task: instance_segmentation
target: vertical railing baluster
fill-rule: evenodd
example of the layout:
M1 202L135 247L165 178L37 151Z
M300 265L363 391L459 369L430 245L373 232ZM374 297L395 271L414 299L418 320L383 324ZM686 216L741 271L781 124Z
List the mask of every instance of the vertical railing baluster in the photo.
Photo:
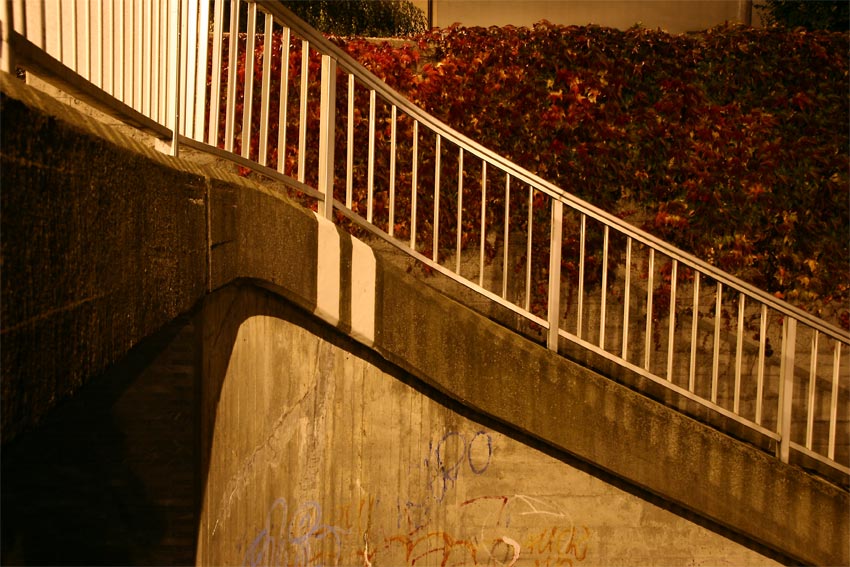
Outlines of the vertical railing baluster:
M439 133L436 135L435 162L434 202L433 240L432 244L433 248L432 258L435 263L439 263L438 255L439 233L439 216L440 194L441 157L441 136Z
M580 220L580 234L579 257L578 295L577 300L577 327L576 336L580 339L582 338L583 316L585 260L586 224L586 215L582 213Z
M163 34L165 14L161 0L151 0L154 11L153 17L152 54L152 59L155 63L152 80L153 85L152 90L152 107L151 111L157 122L164 124L166 122L165 115L165 109L164 99L165 95L164 76L166 65L164 64L165 54L162 38Z
M308 40L302 40L301 63L300 99L299 122L298 164L298 180L304 184L306 177L306 150L307 122L309 78L309 60L310 46Z
M112 0L112 11L114 36L112 43L113 85L113 96L118 100L123 102L124 88L124 74L123 45L126 37L124 17L125 4L124 0ZM150 30L150 20L146 17L146 24L144 32L149 38ZM146 15L151 2L144 2L143 10L145 10ZM148 118L150 115L149 109L143 112Z
M375 170L374 172L375 162L376 99L376 93L374 89L370 89L369 110L368 139L367 178L367 222L372 223L373 219L374 182Z
M139 23L140 27L139 35L141 35L141 59L143 68L141 72L141 92L140 111L147 116L150 116L151 84L152 68L155 63L151 56L151 42L152 25L151 14L152 2L142 2L142 16ZM123 83L123 65L121 65L120 75L120 79L119 83ZM121 42L123 45L124 37L122 34ZM134 29L134 37L136 32Z
M169 67L170 61L169 41L170 33L169 21L171 10L170 4L171 0L161 0L162 4L160 7L160 39L161 43L160 48L161 56L160 91L161 119L163 124L169 124L171 112L169 108L169 83L171 75L171 71ZM135 77L133 80L135 85Z
M603 230L603 256L601 282L600 315L599 334L599 339L598 344L600 348L605 349L606 308L607 292L608 268L609 242L609 227L606 223Z
M350 210L352 209L353 193L353 175L354 163L353 159L354 153L354 121L355 99L355 82L353 74L349 73L347 87L347 126L346 149L346 195L345 206Z
M720 338L720 332L722 301L722 283L717 282L716 287L715 310L713 346L712 369L711 394L711 401L716 404L717 403L719 376L719 360Z
M390 162L389 185L389 208L388 233L390 236L394 236L395 212L395 196L396 174L396 146L397 124L397 106L391 105L391 122L390 145Z
M77 16L77 4L74 0L71 5L70 16L70 29L71 33L70 46L70 63L69 67L79 74L78 61L78 39ZM123 49L124 43L123 39L125 36L122 27L121 34L122 39L120 52L122 65L124 60L123 55ZM8 31L4 30L4 41L6 40ZM122 25L123 27L124 13L122 9ZM8 24L8 30L11 30L11 21ZM1 2L5 7L7 2L4 0ZM6 52L7 48L4 48L4 53ZM121 99L123 102L123 92ZM7 20L4 17L4 22Z
M228 61L227 94L225 110L225 138L224 143L226 152L232 152L234 144L234 134L236 83L236 74L238 63L238 42L239 4L238 0L231 0L229 40L228 45Z
M115 96L115 90L114 86L115 80L114 67L115 69L114 28L114 6L111 0L106 0L106 3L102 6L101 39L101 46L103 53L103 62L101 71L102 75L102 90L110 95Z
M673 369L675 346L676 301L677 291L677 279L678 261L672 258L671 273L669 311L668 342L667 365L667 380L672 382L673 374Z
M194 41L189 48L193 48L196 44L198 53L195 74L195 114L194 139L198 141L204 141L204 124L206 105L207 67L209 40L209 16L210 0L200 0L200 10L199 19ZM263 122L263 132L267 128L267 124ZM271 15L266 15L267 20L271 19ZM271 37L271 33L267 37Z
M762 421L762 411L765 367L766 346L767 336L767 305L762 303L761 308L760 322L758 363L757 374L757 385L755 422L761 426Z
M263 63L262 70L261 101L259 143L259 163L264 166L267 166L268 152L268 142L270 102L271 74L273 31L273 17L269 14L264 14L263 52L262 59Z
M782 349L780 368L779 410L778 417L778 432L780 436L777 455L782 462L788 463L790 454L791 418L793 403L793 392L794 370L796 343L796 320L787 316L783 320Z
M215 8L213 18L212 64L210 94L210 108L207 143L212 146L218 146L220 103L221 72L222 62L222 31L224 8L224 0L215 0Z
M38 12L39 20L39 26L38 43L40 48L45 51L47 50L46 16L45 9L45 0L39 0L39 8ZM101 29L104 30L103 24L101 24Z
M64 50L64 16L62 7L64 3L60 0L57 4L56 25L56 30L58 47L57 52L57 59L67 66ZM118 37L123 39L123 34L119 34ZM113 8L113 12L115 12L115 8Z
M83 47L85 50L86 72L84 76L88 81L93 83L91 44L92 33L91 32L91 2L83 1L84 11L84 26ZM132 28L132 20L131 22L131 30ZM131 8L131 15L133 11Z
M819 333L817 330L813 330L810 358L810 364L807 412L806 449L812 449L814 421L816 390L817 368Z
M692 314L691 335L690 356L688 390L694 392L695 387L698 331L699 304L700 286L700 280L701 276L699 272L694 271Z
M336 60L327 55L322 55L321 72L319 156L318 189L324 196L323 216L331 221L333 217L334 154L335 142L336 76Z
M456 223L457 221L456 240L456 266L455 271L459 276L461 269L461 255L462 233L462 214L463 206L464 150L461 146L458 155L458 189Z
M287 149L288 103L290 57L291 31L289 27L284 25L281 36L281 74L279 100L279 121L277 155L277 170L281 173L285 173Z
M486 214L487 192L487 162L482 160L482 169L481 190L482 194L481 199L480 246L479 271L479 286L484 287L485 256L486 234Z
M504 224L503 245L502 285L502 291L501 298L507 299L508 270L509 252L509 238L510 200L510 174L506 173L505 190Z
M561 255L563 231L563 202L558 199L552 199L550 238L549 276L548 287L548 330L547 345L550 350L557 352L559 340L560 314Z
M159 75L163 65L160 59L159 37L160 19L160 0L146 0L147 9L150 25L148 34L150 46L150 71L151 75L149 79L150 99L149 115L154 121L162 123L159 114ZM121 60L121 84L124 100L128 95L128 80L125 63L126 59L126 41L122 39L121 46L122 51ZM126 26L126 9L122 9L122 25ZM126 5L127 0L122 0Z
M832 384L830 406L829 430L827 455L830 460L834 460L835 456L836 434L837 430L838 414L839 377L841 353L841 343L836 339L834 349Z
M625 264L624 299L623 328L621 356L623 360L628 360L628 348L630 321L630 285L632 266L631 268L632 258L632 239L629 235L626 242Z
M13 11L11 8L11 0L0 0L0 19L2 19L2 35L0 49L0 70L6 73L11 73L13 69L13 57L10 50L11 46L9 39L14 28L12 18ZM76 30L74 30L74 39L73 43L76 44Z
M411 223L410 246L412 250L416 249L417 210L418 169L418 141L419 121L414 119L413 124L412 162L411 183L411 189L412 193L411 200Z
M103 63L105 46L104 44L103 5L102 0L95 0L94 4L96 8L96 13L95 28L97 32L95 43L94 37L90 36L92 43L97 45L95 59L97 74L97 81L91 81L102 90L104 85L104 67Z
M253 100L254 80L254 69L256 42L256 24L257 4L252 2L248 5L246 43L246 56L244 70L242 132L241 143L242 156L246 159L250 157L252 133Z
M745 295L740 292L738 304L738 322L735 367L734 397L733 406L733 412L739 415L741 383L743 360L742 361L743 353L744 323L745 311Z
M183 12L184 16L181 25L182 38L180 43L181 63L184 67L181 71L181 130L184 135L194 139L195 84L194 83L196 66L197 49L196 51L198 17L199 13L197 4L198 0L183 0Z
M532 236L533 214L533 187L529 185L528 204L527 231L526 256L525 300L525 310L530 312L531 290L531 271L532 267L531 263L532 253Z
M650 359L652 335L653 299L654 275L654 255L655 251L653 248L649 248L648 262L647 281L646 319L645 326L644 370L649 370L650 364Z
M179 156L179 149L181 97L180 80L181 82L181 51L182 3L180 0L176 0L176 5L174 19L171 28L172 32L172 36L170 41L172 57L172 80L169 97L172 102L173 119L171 123L172 125L172 134L171 155L175 157Z
M139 112L143 112L143 91L144 59L143 55L144 11L142 2L132 2L135 22L132 39L133 43L133 58L132 71L134 76L133 81L133 108ZM183 18L186 12L182 10L182 5L177 8ZM186 60L178 54L177 61L181 62ZM179 30L176 37L180 36ZM171 73L175 72L172 68Z

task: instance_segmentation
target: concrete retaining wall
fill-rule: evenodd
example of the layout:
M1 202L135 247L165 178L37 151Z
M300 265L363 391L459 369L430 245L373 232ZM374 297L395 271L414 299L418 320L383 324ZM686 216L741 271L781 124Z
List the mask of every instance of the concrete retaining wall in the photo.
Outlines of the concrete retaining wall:
M529 440L459 406L270 293L248 286L231 286L211 296L203 308L205 383L221 384L204 402L204 438L210 438L197 558L202 565L624 565L775 565L775 561L528 445Z

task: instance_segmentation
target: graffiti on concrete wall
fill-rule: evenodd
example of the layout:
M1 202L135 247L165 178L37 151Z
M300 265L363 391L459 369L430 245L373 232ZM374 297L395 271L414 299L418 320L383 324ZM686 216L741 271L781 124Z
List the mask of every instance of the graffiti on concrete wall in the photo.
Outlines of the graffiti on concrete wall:
M338 565L343 547L343 539L349 532L338 526L323 523L321 504L313 501L304 502L291 510L285 498L278 498L271 505L266 516L264 526L251 543L246 551L244 564L252 566L302 566L324 564ZM329 549L331 557L326 557Z
M484 494L463 500L457 497L463 482L465 488L492 470L494 455L493 436L481 430L471 432L449 431L430 441L426 455L410 467L417 472L420 486L410 486L410 493L404 495L367 493L354 501L341 503L324 516L320 504L313 501L298 503L291 507L283 497L274 501L267 512L263 525L252 539L242 544L245 566L269 565L278 566L361 565L368 567L381 565L512 566L520 563L545 567L575 566L586 560L591 534L587 527L579 525L561 505L544 497L521 495ZM486 492L487 482L476 484Z

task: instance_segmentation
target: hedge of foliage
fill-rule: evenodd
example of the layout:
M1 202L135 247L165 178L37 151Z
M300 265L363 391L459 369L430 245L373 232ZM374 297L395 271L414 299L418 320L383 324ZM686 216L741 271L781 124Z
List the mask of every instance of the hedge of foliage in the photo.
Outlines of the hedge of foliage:
M622 31L599 27L562 27L543 22L531 28L453 28L433 31L416 38L420 47L394 48L353 39L344 45L357 59L409 99L458 130L552 182L606 210L615 211L650 232L759 287L848 327L850 288L850 71L850 34L721 26L698 35L674 35L638 28Z
M562 27L543 22L531 28L454 28L428 31L402 46L356 39L336 40L361 63L416 104L473 139L578 196L771 293L848 328L850 292L850 33L721 27L696 35L674 35L638 28L622 31L599 27ZM401 219L409 218L411 121L402 117L398 123L398 187L409 187L396 201L395 235L406 240L412 227ZM366 214L368 92L357 90L354 209ZM339 82L336 185L345 187L345 87ZM387 107L378 105L377 168L388 170L389 117ZM431 206L424 190L418 203L417 240L429 256ZM289 117L298 117L300 60L297 41L292 41ZM374 206L376 222L389 226L386 175L378 175ZM433 183L433 150L420 139L419 191ZM285 172L295 175L298 123L288 119ZM278 108L273 103L269 118L269 164L278 162ZM318 105L310 99L308 144L316 144ZM310 57L310 97L318 96L318 58ZM478 242L474 224L460 226L464 244ZM256 111L252 128L254 156L262 128ZM457 227L450 227L440 245L453 250ZM256 50L255 85L260 85L262 38ZM445 152L443 169L456 171L456 154ZM318 168L312 151L306 168L308 179ZM279 77L280 56L272 61L273 77ZM273 53L280 53L280 36L272 37ZM235 124L236 150L240 151L240 124ZM539 215L544 220L549 212L541 200ZM498 210L493 206L487 211L498 222ZM464 199L463 206L475 210L476 203ZM476 183L475 174L468 172L470 188ZM244 61L238 62L239 74L244 75ZM235 111L241 117L242 95ZM567 240L565 250L578 244Z

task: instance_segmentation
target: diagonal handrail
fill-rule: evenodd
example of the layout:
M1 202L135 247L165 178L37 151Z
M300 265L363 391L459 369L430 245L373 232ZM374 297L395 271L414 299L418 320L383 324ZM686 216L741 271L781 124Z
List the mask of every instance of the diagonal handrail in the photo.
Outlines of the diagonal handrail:
M1 60L6 71L17 63L115 115L172 142L172 154L182 145L199 149L270 177L283 179L319 204L323 216L348 220L406 252L415 259L546 330L549 349L580 348L743 425L775 443L777 456L788 463L792 453L850 476L846 457L848 409L850 334L735 277L586 202L499 155L428 114L389 87L346 52L278 3L216 0L212 10L206 0L138 0L115 26L115 17L92 16L86 1L60 4L58 18L40 2L0 2L3 34ZM412 124L410 168L410 242L402 241L393 230L393 220L406 212L395 200L400 154L398 124ZM357 112L368 125L367 181L356 190L365 193L366 215L353 204ZM477 278L463 275L462 221L479 233ZM376 107L391 109L388 171L377 160ZM485 282L487 238L502 246L501 285ZM456 208L454 266L440 258L451 206ZM562 275L567 237L579 240L578 279ZM388 183L389 220L372 218L378 183ZM519 261L525 288L509 292L509 267ZM532 243L542 240L548 259L544 266L533 265ZM346 78L348 105L339 115L349 126L340 133L336 112ZM344 163L346 197L337 199L336 168ZM429 223L433 238L423 247L417 245L418 229ZM109 65L95 66L107 45L118 48ZM248 6L247 30L241 44L239 7ZM457 193L440 181L457 166ZM417 205L418 183L431 174L433 182ZM91 44L78 44L80 23L91 29ZM481 204L473 222L460 202ZM601 284L586 285L586 274L599 269ZM757 320L755 341L746 336L748 320ZM318 152L307 143L313 128L318 130ZM279 65L278 91L272 89L272 66ZM735 327L722 323L725 312L735 312ZM368 93L368 109L360 109L357 93ZM346 138L346 153L333 151L339 137ZM230 5L230 31L224 27L224 5ZM814 433L819 420L828 423L825 435ZM258 38L263 45L258 61L244 53L258 50ZM320 76L311 59L313 52L321 56ZM588 262L593 254L603 259L600 269ZM269 49L278 34L281 56ZM128 29L138 32L129 43L121 33ZM278 121L271 119L272 100L277 101ZM654 317L662 299L667 315ZM212 62L212 79L205 85L206 68ZM644 276L633 269L641 261L647 268ZM540 278L538 291L532 287L532 272ZM621 286L621 297L610 293L611 286ZM252 93L240 106L238 93ZM653 294L663 284L668 297ZM319 101L309 98L318 83ZM253 127L262 134L255 148ZM241 83L237 66L245 64ZM511 252L518 239L523 250ZM276 168L270 155L277 149ZM769 355L777 343L778 357ZM226 127L219 133L218 118Z

